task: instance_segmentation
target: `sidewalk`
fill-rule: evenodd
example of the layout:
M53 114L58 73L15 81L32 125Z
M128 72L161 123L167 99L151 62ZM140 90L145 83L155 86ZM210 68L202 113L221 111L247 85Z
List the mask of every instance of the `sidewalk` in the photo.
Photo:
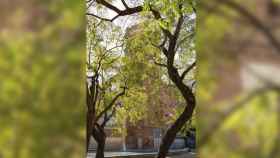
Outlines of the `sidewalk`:
M166 158L196 158L196 154L194 153L185 153L187 154L180 155L170 156Z
M105 155L106 158L154 158L157 153L157 152L123 152L106 152ZM168 158L195 158L195 156L196 154L191 152L187 152L186 148L181 150L174 150L170 152L170 154L171 156L166 157ZM88 153L87 158L95 158L95 153Z

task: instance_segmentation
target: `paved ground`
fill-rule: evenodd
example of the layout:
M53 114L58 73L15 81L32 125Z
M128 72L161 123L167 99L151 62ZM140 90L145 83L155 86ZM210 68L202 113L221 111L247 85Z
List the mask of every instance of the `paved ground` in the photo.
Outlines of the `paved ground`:
M167 157L168 158L196 158L196 155L193 153L186 153L188 154L184 154L179 156L175 156Z
M125 157L129 158L133 157L134 158L143 158L141 157L150 158L155 158L153 157L157 154L155 153L145 153L129 152L107 152L106 154L105 152L105 157L114 157L125 158ZM196 158L195 154L193 153L189 153L189 152L187 153L183 152L185 153L181 153L177 155L171 156L166 157L168 158ZM95 154L93 153L89 153L87 156L87 158L95 158Z

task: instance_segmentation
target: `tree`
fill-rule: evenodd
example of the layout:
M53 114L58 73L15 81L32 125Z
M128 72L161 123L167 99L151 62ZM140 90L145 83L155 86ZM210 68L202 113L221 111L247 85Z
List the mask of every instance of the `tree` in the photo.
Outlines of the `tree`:
M97 149L96 158L104 158L104 153L106 137L105 128L106 125L115 114L118 107L122 103L117 102L121 96L125 95L127 87L124 82L122 86L118 80L121 79L118 63L119 55L118 51L120 51L123 45L118 45L119 41L114 41L114 38L106 38L103 33L103 37L96 33L96 25L101 25L106 26L101 23L97 23L93 18L91 25L88 25L87 36L88 34L88 49L87 76L86 89L87 119L87 150L89 149L90 139L92 136L97 143ZM107 47L114 42L116 42L116 46L109 48ZM110 30L113 34L115 30ZM121 90L119 90L118 86L119 85Z
M184 83L185 76L195 67L195 61L190 65L180 74L178 69L175 65L175 57L180 50L180 44L184 43L184 40L190 38L190 36L184 37L180 36L182 32L182 28L186 23L188 15L195 10L193 2L179 0L170 2L164 1L145 1L144 4L133 7L129 7L125 1L121 2L126 9L122 10L108 2L104 0L97 0L95 1L88 1L91 5L96 2L97 4L115 12L117 14L111 18L105 18L95 14L95 13L88 12L87 15L92 16L101 20L106 21L112 22L121 16L125 16L147 11L153 15L153 20L159 22L159 27L162 33L162 43L156 47L161 50L162 54L165 58L166 63L162 64L166 69L170 80L174 83L181 94L185 100L186 104L185 108L181 114L174 123L167 131L164 137L163 137L158 156L160 158L164 158L167 154L169 149L177 134L184 125L192 116L196 103L194 94L191 87ZM163 14L165 18L163 18ZM162 11L163 13L159 12Z
M166 73L162 68L155 64L156 63L160 62L160 51L152 45L159 40L160 31L154 29L150 29L151 21L147 20L135 25L130 27L126 30L125 45L125 55L123 59L123 71L128 77L128 81L129 87L133 87L139 90L141 89L141 94L138 93L138 95L145 96L146 100L142 102L142 107L146 108L145 114L142 118L148 126L162 127L166 126L168 121L170 121L170 117L164 117L164 115L171 115L174 109L175 101L173 102L173 106L171 105L172 99L176 100L175 97L174 88L170 86L168 81L163 79ZM136 93L129 90L128 93ZM135 100L131 99L131 104ZM141 108L137 110L142 111Z

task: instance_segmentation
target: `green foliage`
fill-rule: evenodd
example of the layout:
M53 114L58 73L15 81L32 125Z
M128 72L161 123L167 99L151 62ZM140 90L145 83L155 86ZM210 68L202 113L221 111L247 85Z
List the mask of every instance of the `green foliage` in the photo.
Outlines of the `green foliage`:
M195 1L191 0L145 0L144 3L144 11L148 12L149 11L152 9L160 11L160 12L164 18L165 19L161 19L157 20L158 23L161 27L169 30L172 31L173 24L177 22L176 21L181 14L188 15L188 14L192 14L194 12L195 4L196 6ZM180 8L181 6L181 10Z
M240 54L247 52L254 53L254 46L247 44L243 45L241 38L243 32L256 31L251 26L237 20L242 17L236 10L228 8L221 4L217 4L218 12L213 12L204 5L210 6L217 3L210 1L201 5L198 24L197 44L198 58L199 63L198 70L198 87L197 92L198 104L198 116L197 123L199 131L198 136L204 135L208 128L216 122L221 121L221 128L216 129L212 129L213 135L208 143L207 141L205 146L199 148L200 156L214 158L219 157L240 158L255 157L262 158L271 157L269 154L274 146L275 140L279 134L277 134L279 121L277 118L278 113L276 110L279 105L279 93L272 92L268 92L262 95L257 96L252 100L248 102L237 111L223 120L219 120L219 114L226 112L232 102L236 101L235 97L245 95L250 92L239 90L233 94L236 96L230 99L226 98L223 102L218 102L220 98L217 95L217 89L221 93L235 91L226 85L221 86L219 81L223 80L223 75L219 76L220 68L225 68L231 65L235 70L239 70L238 66L246 65L246 62L241 64L236 61L247 61L241 58ZM251 11L260 7L260 4L255 2L248 2L234 1L239 5ZM245 40L250 40L251 36L247 36ZM239 50L234 48L239 46ZM238 29L235 28L238 23ZM241 80L235 81L236 82L241 82ZM235 78L233 74L232 78ZM244 49L246 46L246 51Z
M11 20L16 19L9 27L1 32L0 38L1 42L0 49L0 113L1 117L0 138L0 155L5 158L25 158L50 157L54 158L69 157L73 158L80 157L84 152L84 135L85 127L83 84L82 70L84 34L83 27L83 9L81 1L70 1L66 3L59 1L41 2L33 1L33 7L27 2L20 2L19 6L26 7L22 8L18 7L14 8L15 12L10 14L7 24ZM36 11L41 20L34 21L32 13ZM23 9L25 10L20 16L16 13ZM28 19L32 19L28 25L26 25Z
M182 111L184 102L180 94L173 85L171 87L171 82L166 75L166 68L155 64L155 62L164 64L166 62L164 57L159 49L154 46L160 43L161 34L158 25L151 20L143 20L141 23L130 27L127 31L125 55L122 61L124 65L122 70L128 78L129 87L139 87L136 89L144 89L136 95L145 96L146 100L142 99L140 111L144 111L144 115L138 115L143 117L141 118L135 117L135 120L149 120L148 122L153 125L163 127L174 122L175 120ZM195 55L193 44L193 40L186 40L184 44L181 47L180 54L176 63L180 67L185 68L186 64L185 63L194 59ZM135 99L127 95L129 101L133 103ZM187 80L192 80L194 76L192 75L188 75ZM127 94L134 93L134 91L129 90ZM184 35L188 34L187 31ZM133 118L132 122L135 122ZM130 111L126 113L131 113ZM171 116L164 116L169 115Z
M101 22L99 28L92 32L98 36L93 36L94 42L100 39L99 43L92 48L88 48L94 52L93 70L98 70L98 62L98 58L101 58L103 53L107 50L108 46L103 38L108 30L112 34L105 38L115 37L122 38L121 36L112 35L116 32L125 32L124 38L125 42L124 49L116 53L121 56L122 60L118 60L116 65L110 64L104 69L105 64L101 63L102 71L108 73L113 71L125 78L128 88L127 95L121 98L122 107L117 107L117 113L114 119L119 127L118 131L124 133L126 132L124 127L126 123L136 124L140 121L144 121L144 125L159 127L165 127L173 123L175 119L182 111L186 104L180 93L168 78L166 66L166 58L158 46L162 41L164 37L161 28L168 29L172 35L175 29L174 27L178 21L179 17L184 16L184 21L183 28L180 33L179 42L176 48L175 65L181 74L195 60L194 41L194 31L195 21L192 17L194 13L194 1L177 0L173 1L166 0L156 1L144 0L144 11L140 16L141 22L137 23L132 20L132 24L127 28L123 25L122 21L118 19L112 23ZM163 17L158 19L151 18L150 11L152 9L158 10ZM186 76L185 81L188 83L194 80L194 70ZM100 17L106 17L106 11L94 6ZM121 82L120 78L116 78L113 84L109 84L108 87L114 86ZM121 26L120 30L113 30L117 26ZM117 17L121 19L126 17ZM100 19L94 19L99 22ZM108 78L105 76L103 80ZM120 69L115 69L117 67Z
M257 155L262 158L263 157L268 157L272 147L273 147L277 133L277 114L272 112L277 111L277 106L278 94L274 92L269 92L257 97L245 105L243 109L231 116L227 118L220 131L216 131L215 137L219 136L219 140L214 138L202 151L202 154L206 154L211 150L213 157L220 156L227 154L231 157L249 157ZM223 142L220 141L221 138Z

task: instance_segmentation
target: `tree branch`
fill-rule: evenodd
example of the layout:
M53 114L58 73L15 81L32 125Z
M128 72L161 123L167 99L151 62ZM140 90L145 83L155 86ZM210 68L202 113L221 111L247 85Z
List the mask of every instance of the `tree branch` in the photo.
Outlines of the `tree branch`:
M126 5L126 9L125 10L121 10L119 9L115 6L109 3L104 0L96 0L97 3L102 5L107 8L112 10L118 14L117 17L122 16L130 15L141 12L143 9L143 7L142 6L138 6L131 8L128 7L124 0L122 0L123 4Z
M105 107L105 109L101 112L100 112L99 116L98 114L95 120L95 122L101 118L107 111L111 109L119 97L123 96L125 94L126 88L127 87L123 87L123 91L117 94L110 103L110 105L109 103L107 107Z
M184 37L179 41L177 42L177 46L175 51L177 52L177 51L182 44L187 40L192 38L193 36L194 38L195 33L190 33L192 34L189 34Z
M99 16L92 13L86 13L86 15L91 16L92 16L101 20L106 21L113 22L113 19L104 18Z
M157 66L165 67L166 69L167 65L165 64L163 64L158 62L154 60L154 64L159 65Z
M94 1L94 0L86 2L90 4L87 5L87 10L93 5Z
M170 40L169 49L169 50L167 51L172 52L174 53L170 53L170 57L173 58L174 58L175 52L176 54L176 49L177 41L179 37L180 33L184 20L184 16L181 14L179 18L175 29L174 34Z
M186 69L182 74L181 76L181 80L183 80L188 73L196 66L196 61L194 62L187 68Z
M107 114L107 112L105 113L103 123L102 121L101 127L105 127L108 122L109 120L110 122L110 120L114 115L116 112L116 107L113 107L112 111L110 115Z
M150 10L154 16L156 20L163 20L163 19L159 11L155 10L150 6ZM168 30L162 27L161 28L161 29L165 35L169 38L173 37L172 36L172 33Z
M120 14L121 10L111 4L104 0L97 0L95 1L99 4L101 4L106 7L110 9L119 14Z
M163 47L164 47L167 41L167 37L168 36L164 35L164 39L160 45L158 46L162 48Z
M159 49L163 52L166 57L168 53L168 51L165 47L165 43L167 42L167 37L165 33L164 35L164 39L160 45L158 45L151 43L152 45L153 46Z
M179 36L181 29L182 26L184 21L184 17L185 16L181 15L178 20L178 21L174 34L175 39L177 40Z
M90 13L86 13L87 15L92 16L101 20L108 21L108 22L112 22L119 17L122 16L130 15L141 12L143 9L143 7L142 6L132 7L134 8L129 8L125 1L123 0L122 1L122 2L126 9L125 10L121 10L115 6L111 4L104 0L96 0L96 3L100 4L105 7L117 13L117 15L112 18L112 19L100 17L100 16Z
M129 8L126 2L124 1L126 0L121 0L126 9L128 9Z

